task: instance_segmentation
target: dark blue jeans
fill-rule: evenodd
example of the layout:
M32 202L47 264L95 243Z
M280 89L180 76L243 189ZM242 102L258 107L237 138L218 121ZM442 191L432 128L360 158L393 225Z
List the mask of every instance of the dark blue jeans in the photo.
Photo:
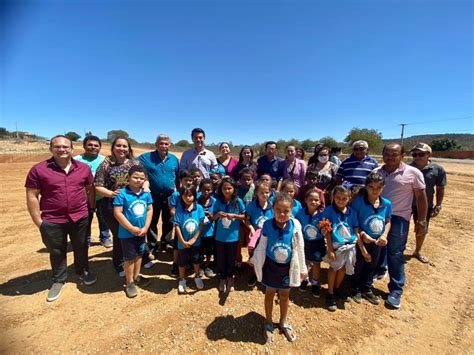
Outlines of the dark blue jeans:
M396 294L401 296L403 292L403 288L405 283L405 273L404 266L405 262L404 253L406 247L410 222L399 216L392 216L391 221L391 228L388 237L388 243L386 248L387 252L387 263L390 280L388 286L390 293Z

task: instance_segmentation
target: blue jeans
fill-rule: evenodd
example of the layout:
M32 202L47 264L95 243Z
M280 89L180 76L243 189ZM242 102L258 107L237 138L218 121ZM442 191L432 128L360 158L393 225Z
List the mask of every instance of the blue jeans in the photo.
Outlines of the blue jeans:
M405 276L404 263L405 265L404 252L407 242L409 227L409 221L408 221L401 217L393 215L391 219L391 228L388 236L387 253L387 263L390 280L388 286L390 293L401 296L403 292L403 287L405 283Z

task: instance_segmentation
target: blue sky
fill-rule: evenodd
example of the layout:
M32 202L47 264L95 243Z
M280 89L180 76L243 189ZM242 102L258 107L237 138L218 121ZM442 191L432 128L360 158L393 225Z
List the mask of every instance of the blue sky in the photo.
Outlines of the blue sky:
M473 116L473 9L471 1L377 0L343 1L185 1L101 0L37 1L2 1L0 20L0 126L14 131L16 123L19 129L47 137L72 130L82 135L88 130L103 138L111 129L123 129L139 141L153 141L158 133L168 133L173 140L188 139L193 126L206 129L208 142L254 143L272 139L316 139L329 135L341 141L352 127L379 129L387 139L400 136L400 123L408 123L405 135L447 133L474 133Z

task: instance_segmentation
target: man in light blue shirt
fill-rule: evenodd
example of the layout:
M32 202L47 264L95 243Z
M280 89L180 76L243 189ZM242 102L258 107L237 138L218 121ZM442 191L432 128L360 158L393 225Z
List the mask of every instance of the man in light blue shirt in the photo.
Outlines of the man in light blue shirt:
M191 135L193 141L194 147L184 152L182 155L180 163L180 168L183 169L199 168L202 172L204 178L210 178L210 172L216 171L218 169L218 165L217 160L215 154L211 151L205 148L205 133L203 129L199 128L193 128Z

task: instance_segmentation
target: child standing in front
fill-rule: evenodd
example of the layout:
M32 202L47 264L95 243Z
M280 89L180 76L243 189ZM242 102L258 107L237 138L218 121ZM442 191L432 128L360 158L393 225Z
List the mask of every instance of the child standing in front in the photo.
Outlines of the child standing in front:
M142 258L145 251L146 234L151 223L153 210L151 193L143 191L143 185L146 180L146 170L141 166L135 165L130 168L128 173L129 179L129 185L121 189L119 193L114 199L114 215L119 224L118 238L120 239L123 252L126 283L125 293L128 297L132 298L137 296L137 290L135 285L144 286L149 284L150 280L140 275L140 270Z
M265 310L266 320L264 326L264 336L267 343L272 342L275 330L272 313L275 294L279 293L280 313L279 327L289 341L296 341L296 334L292 327L287 320L290 287L298 287L303 279L307 278L307 270L304 258L304 244L300 222L291 217L293 201L289 195L283 194L277 194L273 205L274 217L264 222L260 239L251 261L254 267L257 278L266 287L265 296Z
M220 275L220 282L218 288L220 292L232 292L234 285L234 281L235 267L239 237L240 224L245 218L245 208L241 199L237 197L237 193L233 179L228 177L222 179L217 192L217 198L213 208L213 218L216 223L216 231L215 235L216 241L216 253L217 263Z
M295 217L300 210L302 209L302 205L299 201L295 199L298 192L298 188L296 184L293 181L289 180L284 180L281 184L280 191L290 196L294 201L292 212L292 217Z
M203 228L205 215L203 207L196 202L196 187L192 185L190 186L183 186L179 189L182 206L177 208L173 219L175 226L175 237L177 237L178 261L179 272L178 293L182 294L186 292L186 286L185 273L186 267L190 261L193 265L195 276L195 282L197 289L203 289L203 282L200 276L200 234Z
M324 238L319 229L318 226L322 214L321 202L323 194L318 191L320 190L313 189L306 192L305 201L306 207L299 210L295 218L301 223L303 232L304 242L305 257L307 265L311 268L311 276L312 274L311 287L312 295L316 298L320 298L320 290L319 279L320 275L322 258L326 255L326 248ZM298 290L302 292L306 291L308 280L303 280Z
M201 194L197 202L203 207L205 215L203 229L201 232L201 253L203 261L204 273L206 277L210 278L216 276L211 266L211 260L212 256L215 256L215 236L214 238L215 223L212 218L213 207L216 200L212 195L214 190L212 180L208 179L204 179L201 181L200 190Z
M373 278L379 259L382 248L387 244L387 237L391 226L392 204L389 200L381 196L385 182L384 176L379 173L373 172L367 176L365 188L359 190L359 197L353 202L351 207L357 212L360 229L360 237L358 241L359 248L357 250L355 272L351 280L352 292L352 297L356 303L361 303L361 297L376 305L380 302L377 296L376 297L372 291Z
M348 206L350 199L350 191L342 185L338 185L333 189L332 204L326 208L321 217L321 220L327 219L330 223L332 231L328 231L325 227L321 229L321 233L325 236L327 247L327 256L323 259L329 263L328 278L328 292L326 298L326 307L331 311L336 311L337 307L336 302L336 297L348 302L348 297L339 288L344 278L345 274L353 276L356 257L356 245L358 229L358 223L357 212Z

